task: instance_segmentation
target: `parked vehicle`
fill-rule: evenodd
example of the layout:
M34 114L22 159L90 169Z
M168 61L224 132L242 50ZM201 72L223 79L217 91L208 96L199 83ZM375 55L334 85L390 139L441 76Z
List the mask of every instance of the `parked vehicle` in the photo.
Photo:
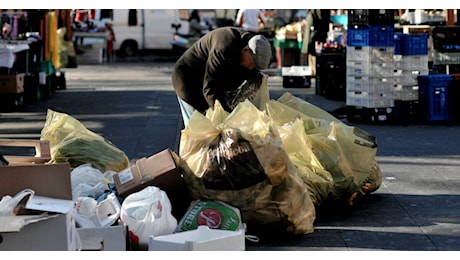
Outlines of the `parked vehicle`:
M184 53L186 49L188 49L192 43L190 41L191 37L188 33L184 34L185 33L180 33L177 27L173 26L176 30L176 32L173 37L171 41L172 51L174 55L180 55ZM201 36L205 35L208 32L213 29L214 29L212 25L207 24L208 28L209 29L203 29L201 32Z
M113 27L116 38L113 48L120 57L129 57L136 56L141 51L148 51L167 52L171 51L171 40L176 32L187 34L188 28L188 22L187 20L189 9L113 9Z
M174 55L179 55L179 56L184 53L187 48L188 48L189 34L187 34L177 33L179 32L175 33L170 43L172 47L172 51Z

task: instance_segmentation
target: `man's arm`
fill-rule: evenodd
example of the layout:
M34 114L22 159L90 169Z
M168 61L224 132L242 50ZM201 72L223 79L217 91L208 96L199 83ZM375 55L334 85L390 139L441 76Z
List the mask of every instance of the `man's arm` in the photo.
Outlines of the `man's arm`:
M203 84L203 94L210 108L214 107L215 100L219 100L223 107L226 111L231 112L230 108L227 104L224 94L222 84L225 84L225 73L229 73L226 69L227 65L227 61L229 58L225 56L222 52L214 50L209 53L209 55L206 66Z
M261 24L265 27L265 19L264 21L265 18L263 14L263 12L259 12L258 16L258 20L259 19Z
M240 27L242 27L243 23L243 21L244 11L243 11L240 9L237 15L236 21L236 25Z

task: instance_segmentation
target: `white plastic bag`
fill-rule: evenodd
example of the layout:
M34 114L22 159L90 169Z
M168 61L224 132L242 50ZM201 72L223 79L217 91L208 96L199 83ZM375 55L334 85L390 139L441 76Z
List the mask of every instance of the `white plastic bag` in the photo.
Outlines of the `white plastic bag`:
M74 201L75 215L75 219L77 223L80 227L88 228L97 227L105 227L113 225L119 218L121 210L121 206L117 198L113 192L107 196L107 198L99 202L93 198L89 197L79 197Z
M177 226L177 219L171 214L172 206L166 193L157 187L153 186L148 186L142 190L131 194L126 197L122 204L120 219L129 227L129 234L132 244L145 249L148 245L148 240L150 235L157 236L172 234L175 230Z
M29 200L33 197L35 193L33 190L29 189L24 189L18 193L13 197L9 195L6 195L1 198L0 203L0 216L12 216L16 215L18 210L20 210L20 208L25 206Z
M75 168L71 171L71 175L72 193L73 201L79 197L91 197L96 199L104 193L108 189L108 185L109 181L101 171L93 167L89 164L83 164Z

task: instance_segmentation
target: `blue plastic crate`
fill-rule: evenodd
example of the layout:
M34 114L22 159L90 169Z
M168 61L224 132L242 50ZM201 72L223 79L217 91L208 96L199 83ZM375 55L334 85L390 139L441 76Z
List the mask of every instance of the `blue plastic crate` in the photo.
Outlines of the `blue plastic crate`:
M364 26L360 27L348 28L347 33L347 45L352 46L394 46L394 26L384 25L372 25L368 26Z
M402 55L401 50L401 38L403 34L398 32L394 34L394 54L397 55Z
M449 88L453 80L453 76L448 74L432 74L426 75L418 76L419 93L419 98L420 110L422 118L428 122L437 121L447 121L451 120L449 110L449 98L448 96Z
M400 49L401 55L407 55L405 56L416 55L427 55L428 53L428 35L426 34L402 34L399 42L400 44Z

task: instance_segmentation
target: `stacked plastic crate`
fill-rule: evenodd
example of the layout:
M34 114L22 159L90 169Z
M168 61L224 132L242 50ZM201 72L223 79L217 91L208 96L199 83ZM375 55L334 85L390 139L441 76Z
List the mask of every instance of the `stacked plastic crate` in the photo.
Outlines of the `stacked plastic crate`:
M446 66L445 73L450 75L449 65L460 65L460 26L453 26L438 26L434 27L432 31L433 45L433 65L442 66Z
M316 84L318 93L327 99L345 101L346 91L346 56L345 58L346 49L339 45L337 46L329 46L329 44L325 44L320 53L316 53Z
M403 123L410 123L418 120L419 93L418 76L429 75L428 34L422 33L413 34L399 33L395 33L395 40L394 73L394 100L393 120L402 122Z
M456 77L451 73L458 73L460 62L460 26L451 25L449 26L437 26L432 29L433 49L433 66L437 69L431 69L431 74L418 77L419 93L419 101L420 115L422 120L429 123L436 122L451 122L457 120L459 91L457 90Z
M394 9L354 9L348 11L347 49L346 54L346 95L347 117L348 121L360 121L372 123L389 120L394 105L393 84L394 67L393 63L394 55Z

